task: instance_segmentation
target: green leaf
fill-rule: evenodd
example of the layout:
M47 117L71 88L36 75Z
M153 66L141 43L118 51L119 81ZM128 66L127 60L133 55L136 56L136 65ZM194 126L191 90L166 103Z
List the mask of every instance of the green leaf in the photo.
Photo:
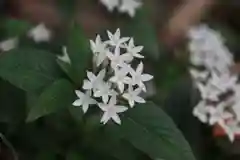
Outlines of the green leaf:
M72 24L69 35L67 46L67 51L71 60L71 63L74 75L74 82L79 85L81 84L83 79L86 75L86 70L88 69L89 63L90 61L91 63L92 54L90 50L89 42L87 38L86 38L82 29L80 26L75 23L73 24Z
M83 156L78 152L80 151L72 150L68 152L66 158L66 160L84 160Z
M31 108L27 118L27 121L33 121L41 117L57 111L66 107L70 106L72 102L74 97L74 93L72 84L69 81L62 79L56 81L48 88L41 94L35 105Z
M13 19L6 19L5 24L5 30L7 35L5 35L9 37L22 36L20 35L26 34L27 31L31 28L31 24L25 21Z
M159 57L159 47L156 30L153 25L149 20L148 14L146 10L146 8L141 8L143 9L138 10L135 17L128 22L123 28L124 33L126 36L130 36L134 38L136 45L139 45L144 46L143 53L148 57L154 59L158 59Z
M14 85L28 92L36 93L40 93L45 87L50 85L52 83L57 79L61 77L62 73L55 60L55 56L53 54L43 51L32 49L19 49L15 50L12 50L8 52L7 52L0 57L0 77L8 81Z
M173 122L162 110L162 109L156 106L152 103L138 105L133 109L129 110L124 116L122 125L115 129L115 134L121 134L122 137L130 142L133 146L149 155L152 159L175 160L193 160L195 159L189 146L180 132L176 127Z
M36 157L36 160L56 160L56 154L51 152L52 151L42 151L38 153Z

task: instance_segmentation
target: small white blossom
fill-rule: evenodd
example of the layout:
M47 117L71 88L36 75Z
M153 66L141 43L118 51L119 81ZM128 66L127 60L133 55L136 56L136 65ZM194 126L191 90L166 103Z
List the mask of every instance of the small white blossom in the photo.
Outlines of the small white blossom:
M112 46L118 46L123 47L123 43L127 42L130 38L128 37L122 37L121 39L121 33L119 27L113 35L110 31L107 31L108 36L109 40L105 42L108 44Z
M115 49L114 53L113 53L109 51L107 52L107 56L109 59L110 60L112 69L115 70L122 66L123 66L127 64L124 62L130 61L131 57L126 54L122 54L121 56L120 52L120 48L117 46L116 45Z
M94 96L97 97L102 97L103 102L106 103L108 102L109 98L109 96L116 96L117 94L117 92L112 89L111 88L111 84L107 83L103 83L97 87L96 91L94 91Z
M207 123L208 119L207 116L207 112L208 114L206 107L206 103L204 101L200 101L196 107L194 107L193 111L193 115L199 118L200 121L204 123Z
M119 69L116 69L115 72L114 76L109 79L109 81L114 83L117 84L118 88L121 94L124 90L124 85L129 83L128 79L126 79L126 75L128 74L130 70L129 68L130 66L125 65L123 66Z
M142 2L139 0L122 0L122 2L118 9L119 9L120 12L124 13L128 13L130 17L134 17L137 9L141 7L142 6Z
M94 89L93 90L95 91L101 84L102 86L103 80L104 76L105 78L106 70L104 69L102 69L98 74L97 76L95 75L91 72L87 71L87 74L88 80L84 80L83 89L88 90Z
M105 124L111 119L118 124L121 124L121 122L120 118L118 114L126 111L128 108L124 106L118 105L116 105L117 101L116 100L116 96L112 96L109 102L110 103L104 104L106 103L100 103L98 104L100 108L101 108L103 112L104 110L104 113L101 119L101 121L104 125Z
M143 91L146 91L146 88L144 83L143 82L149 81L154 78L153 77L153 76L149 74L143 74L143 64L141 61L140 63L137 67L136 71L132 70L131 69L130 73L132 77L133 78L128 78L132 85L137 85L141 88L142 88Z
M207 71L199 71L195 69L190 69L189 71L191 75L195 81L205 81L208 77L210 73Z
M73 103L74 106L82 106L83 112L86 113L89 107L89 105L97 104L97 101L92 98L91 97L90 91L87 91L86 94L85 94L80 91L76 90L75 92L79 99L75 100Z
M225 121L229 119L232 119L233 118L233 114L230 114L232 113L226 111L226 104L223 102L221 103L216 106L211 108L211 110L209 110L209 115L210 113L209 120L209 124L212 125L213 125L217 123L221 123L221 121Z
M120 0L100 0L100 2L104 5L105 5L108 10L108 11L112 12L114 9L114 8L118 6L120 2L118 1Z
M67 52L67 49L65 45L62 49L63 51L63 55L61 56L57 56L58 59L66 63L71 64L71 61Z
M217 101L219 100L219 95L222 93L221 90L220 90L214 86L210 84L205 85L201 83L198 83L196 84L200 92L202 99L206 100Z
M134 57L139 58L143 58L145 57L140 54L139 53L143 50L143 46L136 46L135 47L133 38L131 38L128 45L125 45L127 50L127 51L126 55L127 54L131 57L131 61Z
M34 28L32 29L28 32L28 36L32 38L35 42L39 43L40 42L46 42L50 40L51 36L51 31L49 29L48 30L44 24L40 24L38 25Z
M8 51L13 49L17 46L18 42L18 39L16 38L12 38L8 39L4 41L0 42L0 50L4 51Z
M237 76L235 75L231 75L229 72L224 74L218 75L214 72L212 72L212 76L210 80L209 79L209 84L210 82L212 86L214 86L223 92L225 92L229 90L234 88L236 84L237 80Z
M123 94L123 99L124 97L127 101L128 99L128 102L130 106L130 107L134 107L135 103L135 102L140 103L146 103L146 101L141 97L139 95L142 91L142 89L140 88L136 88L134 91L132 87L133 86L129 86L128 90L129 91Z
M208 69L212 70L216 70L219 72L223 72L227 70L233 63L233 56L224 44L224 42L222 36L218 33L205 25L199 25L201 26L191 28L188 34L189 38L190 38L189 49L191 53L190 56L190 61L193 65L200 66L204 66Z
M90 39L91 50L93 51L94 55L96 58L96 62L97 68L100 64L104 63L103 62L107 57L106 52L107 54L106 49L106 45L101 39L100 35L97 35L95 42L91 40Z

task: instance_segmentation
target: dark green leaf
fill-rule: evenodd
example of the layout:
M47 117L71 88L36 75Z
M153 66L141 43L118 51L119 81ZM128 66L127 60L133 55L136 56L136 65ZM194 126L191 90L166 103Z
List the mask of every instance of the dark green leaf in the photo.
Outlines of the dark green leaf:
M83 31L80 27L80 26L75 23L74 23L71 28L70 30L67 47L67 51L71 60L71 63L74 74L74 82L77 82L75 83L80 84L85 76L87 70L92 56L89 45L89 41L86 38Z
M56 160L56 156L54 152L53 154L51 151L42 151L38 153L36 157L36 160Z
M83 156L81 155L80 151L70 150L72 151L70 151L67 153L66 160L84 160Z
M20 36L27 33L27 31L31 28L31 24L28 23L28 22L20 20L12 19L7 19L5 22L5 26L6 36L11 37Z
M70 79L74 80L75 77L73 76L75 75L74 72L74 71L70 64L64 62L58 59L57 58L57 62L60 67Z
M73 100L74 96L73 87L71 83L66 80L63 79L55 81L49 88L48 88L41 94L35 105L31 108L29 113L28 116L27 121L33 121L41 117L65 108L70 106Z
M136 44L139 45L144 46L143 53L145 53L145 55L151 58L156 59L159 57L159 47L156 30L155 29L153 25L149 20L148 14L144 7L142 9L137 12L135 17L128 23L124 26L123 30L126 36L130 36L134 38Z
M14 85L26 91L36 93L40 93L45 87L49 85L57 79L62 75L62 73L55 60L55 56L47 52L33 49L19 49L17 50L12 50L6 53L0 57L0 77L8 81Z
M126 113L124 118L122 119L123 121L122 125L115 130L116 134L122 134L122 137L130 142L133 146L149 155L152 159L175 160L193 160L195 159L189 146L180 132L176 127L173 122L162 110L162 109L156 106L152 103L148 103L146 104L138 105L133 109Z

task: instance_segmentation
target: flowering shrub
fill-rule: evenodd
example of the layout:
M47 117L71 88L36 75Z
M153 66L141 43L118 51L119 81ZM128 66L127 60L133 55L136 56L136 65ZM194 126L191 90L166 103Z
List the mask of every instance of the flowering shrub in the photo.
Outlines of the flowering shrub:
M154 27L148 22L145 13L138 7L142 3L138 1L122 1L118 7L119 11L128 13L137 18L119 27L114 34L107 30L108 38L104 40L104 35L97 35L95 41L87 39L82 29L77 23L66 19L66 31L55 33L43 23L35 26L19 20L7 19L2 22L5 34L2 38L0 45L1 50L0 63L0 104L0 137L4 142L0 145L16 159L30 160L35 159L63 159L72 160L76 159L135 160L163 159L168 160L191 160L195 159L188 144L171 119L163 110L147 96L150 91L148 83L153 84L156 76L162 73L155 73L147 74L148 68L159 60L159 49ZM131 37L121 37L122 33ZM115 1L103 1L113 3Z
M232 54L224 44L224 41L221 35L217 32L211 29L205 25L203 25L193 28L189 32L189 39L190 37L189 49L191 53L190 56L190 62L195 66L189 70L198 89L199 89L202 99L194 109L193 114L201 121L210 125L215 125L217 124L222 127L228 136L231 141L234 141L235 135L240 134L239 121L239 90L238 75L231 72L231 67L234 65L233 56ZM203 69L197 69L197 67L201 67L202 65Z

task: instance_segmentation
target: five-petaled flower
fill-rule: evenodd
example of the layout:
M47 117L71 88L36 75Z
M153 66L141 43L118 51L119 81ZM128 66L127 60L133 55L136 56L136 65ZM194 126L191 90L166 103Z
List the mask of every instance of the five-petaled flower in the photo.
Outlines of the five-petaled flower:
M109 102L109 103L105 104L107 103L100 103L98 104L100 108L101 108L103 112L104 110L104 113L101 119L101 121L104 125L105 124L111 119L117 123L117 124L121 124L121 121L118 114L119 113L125 112L128 108L124 106L120 105L116 105L117 101L116 100L116 96L112 96Z

